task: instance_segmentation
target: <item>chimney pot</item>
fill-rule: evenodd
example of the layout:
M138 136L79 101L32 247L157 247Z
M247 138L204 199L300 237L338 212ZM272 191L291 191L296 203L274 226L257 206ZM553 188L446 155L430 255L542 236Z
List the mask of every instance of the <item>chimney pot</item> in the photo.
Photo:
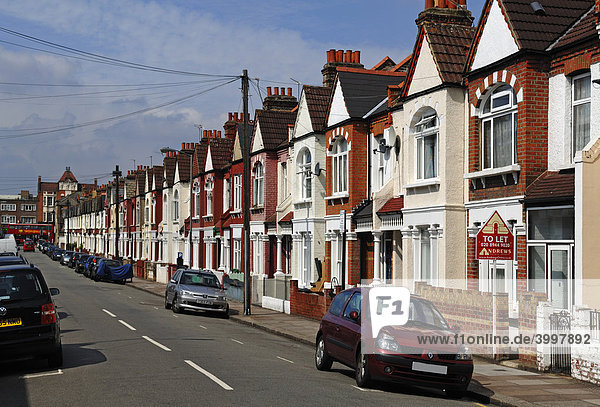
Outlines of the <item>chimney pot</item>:
M447 7L446 0L438 0L438 6L436 7L441 8L445 8Z
M457 8L456 5L453 0L447 0L447 7L450 9L455 9Z
M207 136L207 130L203 130L203 138L206 138Z
M267 87L267 96L271 96L272 94L272 89L271 87Z
M346 50L345 55L345 57L344 62L349 63L353 62L352 61L352 50Z
M240 113L240 121L242 121L243 123L244 119L244 113L242 113L244 112Z
M181 144L181 149L185 149L185 144L183 141Z
M288 96L292 96L292 89L290 86L288 89L287 87Z
M466 7L467 3L467 0L460 0L458 1L459 5Z
M222 132L220 131L217 132L218 138L221 138Z
M327 51L327 63L330 63L335 62L335 49L329 49L331 50Z
M231 121L233 116L233 115L230 111L228 114L228 121Z
M343 62L343 58L344 52L343 50L338 50L337 49L336 54L335 62Z
M234 115L234 120L237 121L238 121L238 112L235 112Z
M278 87L274 87L274 93L277 97L279 94L279 89Z
M359 51L354 51L353 56L353 62L357 64L360 64L360 56L361 52Z
M425 0L425 10L430 9L428 8L433 8L435 4L434 5L434 0Z

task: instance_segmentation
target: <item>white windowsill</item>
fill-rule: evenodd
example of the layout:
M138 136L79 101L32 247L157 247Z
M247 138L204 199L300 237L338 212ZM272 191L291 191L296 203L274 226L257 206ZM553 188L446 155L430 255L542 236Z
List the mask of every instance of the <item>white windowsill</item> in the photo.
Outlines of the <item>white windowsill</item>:
M234 210L229 213L232 215L237 215L242 213L242 210Z
M325 197L324 199L327 200L333 200L338 199L349 198L349 194L348 192L344 192L342 193L337 193L330 196Z
M440 185L440 179L436 177L437 178L432 178L418 181L404 186L404 189L411 189L423 187L427 187L436 186Z
M514 164L504 167L487 169L475 172L468 173L464 175L464 178L470 180L474 189L476 189L476 181L479 179L482 183L484 189L485 187L485 178L488 177L498 176L502 176L505 186L508 182L507 176L511 175L515 185L518 181L518 174L521 170L521 166L518 164Z
M293 205L301 205L308 204L312 203L312 198L306 198L304 199L303 199L296 201L293 202Z

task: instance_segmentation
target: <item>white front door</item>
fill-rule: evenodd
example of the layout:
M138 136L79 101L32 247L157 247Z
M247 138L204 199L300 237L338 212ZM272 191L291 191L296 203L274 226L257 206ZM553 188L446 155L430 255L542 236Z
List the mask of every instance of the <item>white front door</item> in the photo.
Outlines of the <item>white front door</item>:
M567 245L548 245L549 253L549 266L548 270L549 274L549 291L551 300L554 307L560 309L569 309L572 302L571 277L571 248Z

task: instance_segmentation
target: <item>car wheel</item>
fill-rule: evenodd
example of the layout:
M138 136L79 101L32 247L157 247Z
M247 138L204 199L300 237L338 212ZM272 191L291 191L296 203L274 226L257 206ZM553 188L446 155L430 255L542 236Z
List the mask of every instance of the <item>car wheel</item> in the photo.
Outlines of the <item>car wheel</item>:
M176 294L173 298L173 300L171 306L173 313L179 314L180 312L181 314L181 309L178 304L177 302L177 300L178 302Z
M48 366L51 368L56 368L61 367L63 363L63 359L62 346L55 353L51 354L48 358Z
M171 304L169 304L167 300L167 296L165 295L164 305L165 309L169 309L171 308Z
M316 346L315 353L315 364L317 369L321 371L327 371L331 368L333 361L331 357L327 353L325 348L325 344L323 336L319 336Z
M368 356L359 352L357 356L355 375L356 382L358 386L362 388L369 387L371 381L369 371L368 360Z
M229 319L229 306L227 306L227 308L224 313L222 313L221 317L224 319Z

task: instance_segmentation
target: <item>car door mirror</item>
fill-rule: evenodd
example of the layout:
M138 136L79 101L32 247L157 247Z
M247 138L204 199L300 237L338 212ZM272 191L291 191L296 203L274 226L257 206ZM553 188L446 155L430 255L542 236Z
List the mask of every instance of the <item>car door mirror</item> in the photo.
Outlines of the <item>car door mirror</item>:
M57 288L50 288L49 290L51 295L53 296L58 295L60 294L60 290Z
M174 279L172 279L171 278L170 283L175 284L176 284L176 280Z

